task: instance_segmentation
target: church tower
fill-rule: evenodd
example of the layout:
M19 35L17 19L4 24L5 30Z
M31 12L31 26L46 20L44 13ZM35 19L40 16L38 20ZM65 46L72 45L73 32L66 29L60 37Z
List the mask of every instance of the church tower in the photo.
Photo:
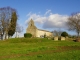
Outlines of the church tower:
M33 37L36 37L36 32L37 28L34 24L34 21L31 19L28 24L28 27L26 32L29 33L31 33Z

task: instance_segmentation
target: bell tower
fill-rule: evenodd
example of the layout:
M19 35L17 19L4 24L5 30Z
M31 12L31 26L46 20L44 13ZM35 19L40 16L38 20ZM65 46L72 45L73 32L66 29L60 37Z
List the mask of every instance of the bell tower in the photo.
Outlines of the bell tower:
M35 25L33 20L31 19L28 24L28 27L26 32L29 33L31 33L34 38L36 35L36 31L37 27Z
M30 26L35 26L34 23L35 22L31 19L28 24Z

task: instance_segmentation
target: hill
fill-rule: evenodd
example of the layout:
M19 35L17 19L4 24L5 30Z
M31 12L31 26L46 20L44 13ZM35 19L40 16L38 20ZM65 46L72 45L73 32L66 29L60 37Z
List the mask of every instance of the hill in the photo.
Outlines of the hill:
M5 41L0 41L0 60L79 60L80 58L79 54L80 56L80 42L66 41L55 41L44 38L13 38L15 39L3 40Z

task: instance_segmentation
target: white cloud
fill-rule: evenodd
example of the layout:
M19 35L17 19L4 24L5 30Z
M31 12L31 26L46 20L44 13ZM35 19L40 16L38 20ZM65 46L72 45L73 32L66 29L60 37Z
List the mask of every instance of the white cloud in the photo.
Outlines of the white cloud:
M31 12L30 12L26 15L29 16L31 15Z
M46 28L64 28L65 26L65 24L67 20L68 16L64 15L54 14L50 14L52 15L49 15L47 20L44 22L43 27Z
M30 17L25 21L27 22L31 19L33 19L35 22L36 23L42 24L43 26L43 28L62 28L66 27L65 23L66 23L68 16L66 15L54 14L50 11L52 10L47 10L49 11L45 11L47 12L43 15L38 14L34 13L31 13L31 12L26 16Z
M27 16L28 16L30 17L26 20L26 24L29 20L33 19L35 22L40 23L42 24L42 22L43 24L46 19L46 16L42 16L35 13L31 14L30 12Z
M51 10L47 10L45 14L43 15L51 14Z

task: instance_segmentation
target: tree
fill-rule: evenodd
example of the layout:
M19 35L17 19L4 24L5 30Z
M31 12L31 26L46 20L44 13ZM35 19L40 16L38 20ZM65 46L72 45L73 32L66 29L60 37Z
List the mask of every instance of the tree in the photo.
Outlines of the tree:
M69 35L68 34L67 32L62 32L61 36L65 37Z
M16 28L16 32L15 30L16 34L16 38L18 35L17 33L21 33L23 31L23 27L21 26L17 23Z
M54 36L59 36L60 38L62 31L60 30L54 30L53 33Z
M11 29L15 30L13 28L10 28L12 23L15 26L14 21L12 21L12 17L13 17L12 15L13 15L13 12L16 13L16 10L10 7L3 7L3 8L0 8L0 23L1 23L1 26L3 31L3 35L5 35L5 40L7 36L9 31L10 32ZM13 19L14 20L14 18ZM17 14L16 15L17 15ZM12 21L12 22L11 22ZM13 23L12 22L13 22ZM10 29L10 30L9 29Z
M16 28L16 23L18 18L17 17L16 12L12 12L12 14L10 24L8 34L8 36L13 36L14 32L15 34Z
M69 29L69 30L76 31L78 37L79 37L80 29L80 13L72 13L74 14L70 14L72 15L68 18L67 25Z

